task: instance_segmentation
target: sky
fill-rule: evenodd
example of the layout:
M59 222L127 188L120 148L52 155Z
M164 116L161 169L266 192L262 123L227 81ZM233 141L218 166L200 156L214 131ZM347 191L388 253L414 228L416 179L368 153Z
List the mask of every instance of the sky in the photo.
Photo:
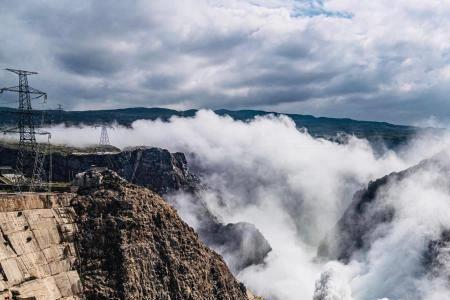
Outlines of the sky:
M164 107L176 109L205 108L252 109L391 122L401 124L445 126L450 123L450 0L379 0L375 1L361 0L224 0L69 1L65 0L19 1L0 0L0 68L17 68L40 72L29 79L31 85L49 94L47 109L62 104L66 110L77 110L134 107ZM3 70L0 74L0 86L16 85L16 76ZM0 95L0 106L14 101L13 95Z

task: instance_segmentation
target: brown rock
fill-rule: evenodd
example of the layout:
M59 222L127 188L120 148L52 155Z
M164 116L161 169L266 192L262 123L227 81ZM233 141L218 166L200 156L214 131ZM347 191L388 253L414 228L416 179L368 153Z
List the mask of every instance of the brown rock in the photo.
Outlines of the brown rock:
M253 299L248 296L246 288L233 277L222 257L202 244L194 230L181 220L176 211L159 196L150 190L127 183L109 171L97 175L104 177L101 185L96 188L80 188L79 193L72 203L76 212L79 229L77 244L81 260L79 270L86 298L91 299L144 299L167 300L210 300Z

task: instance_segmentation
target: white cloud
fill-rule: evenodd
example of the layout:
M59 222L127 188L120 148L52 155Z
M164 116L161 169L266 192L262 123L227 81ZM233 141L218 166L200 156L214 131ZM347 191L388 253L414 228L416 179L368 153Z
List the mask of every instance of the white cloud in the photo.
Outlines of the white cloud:
M331 267L315 260L317 245L338 220L352 199L353 193L364 186L371 180L409 167L447 147L449 138L444 136L440 139L420 138L398 153L387 152L380 156L374 152L366 141L352 138L344 145L320 139L315 139L306 133L298 131L292 121L285 117L265 117L246 123L219 116L210 111L200 111L195 118L173 118L167 123L159 121L136 121L131 129L119 127L109 133L113 145L123 147L133 145L152 145L186 153L190 164L202 177L203 182L212 188L203 199L213 211L226 222L246 221L255 224L268 240L273 249L263 266L253 266L236 275L258 294L273 300L311 299L315 289L315 283L324 269L330 272L330 281L326 280L323 289L336 291L338 299L371 300L409 292L408 284L415 281L414 273L419 265L417 261L424 237L436 232L436 224L446 221L448 207L446 203L448 196L444 187L434 188L435 181L442 175L433 171L417 175L416 179L394 187L386 192L385 200L396 204L401 212L390 235L375 243L366 261L355 261L346 268L334 262ZM52 129L54 142L97 143L100 131L89 127L75 128L56 127ZM197 221L188 206L180 205L181 215L194 227ZM190 198L184 197L177 202L183 203ZM428 283L424 282L425 290L430 291ZM392 278L392 282L385 282L387 277ZM399 266L398 270L392 270L392 266ZM434 201L431 206L429 199Z

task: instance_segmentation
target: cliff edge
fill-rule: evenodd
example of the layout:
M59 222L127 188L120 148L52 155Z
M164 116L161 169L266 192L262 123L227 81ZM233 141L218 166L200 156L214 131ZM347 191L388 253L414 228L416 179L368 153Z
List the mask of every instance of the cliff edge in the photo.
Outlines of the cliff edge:
M150 190L127 183L111 171L101 172L90 171L83 174L77 179L79 187L78 195L72 201L80 233L77 240L80 259L80 275L83 285L85 297L89 299L148 299L169 300L182 299L203 300L254 299L247 291L245 287L234 278L220 255L206 247L199 239L194 230L181 220L176 211L158 195Z

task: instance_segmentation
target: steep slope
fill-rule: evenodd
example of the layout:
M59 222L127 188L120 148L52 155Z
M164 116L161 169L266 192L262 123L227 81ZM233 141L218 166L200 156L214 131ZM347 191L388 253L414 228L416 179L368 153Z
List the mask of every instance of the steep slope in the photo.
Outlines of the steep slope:
M80 233L77 243L81 259L80 274L87 299L156 299L160 300L190 299L194 300L209 299L252 299L247 293L246 288L235 279L220 256L202 244L194 230L181 220L174 209L159 196L150 190L132 185L121 179L113 172L106 171L102 173L94 172L85 173L77 180L80 187L78 195L73 201Z
M319 247L318 255L322 257L327 257L347 262L355 252L370 247L369 237L380 224L392 222L395 212L392 208L372 205L376 198L377 193L391 181L397 181L404 177L411 170L407 170L399 173L393 173L369 183L367 188L360 191L356 192L350 205L339 220L332 232L324 239Z
M75 175L88 169L94 165L100 167L108 167L130 182L146 187L165 197L169 202L173 199L170 195L174 193L184 193L189 196L185 199L190 203L184 203L184 206L189 205L195 207L194 212L199 223L196 229L203 241L226 257L233 271L238 271L252 264L260 264L271 250L270 245L261 233L251 224L242 223L232 224L223 224L212 214L201 200L200 193L205 188L198 177L189 170L185 155L181 153L171 153L167 150L153 147L134 147L126 150L106 153L97 152L82 152L72 149L69 153L57 152L52 155L53 167L53 181L71 182ZM0 146L0 165L15 165L16 150L11 147Z
M393 173L369 183L367 188L356 193L351 204L336 225L335 229L322 241L317 255L346 262L359 253L367 253L377 240L383 238L392 228L388 226L394 222L398 222L399 214L396 196L390 200L386 200L385 193L390 187L400 186L418 174L426 174L425 179L436 185L430 190L434 190L438 186L444 191L450 188L446 179L450 173L450 157L445 151L434 157L423 161L417 165L403 171ZM444 272L450 280L450 270L448 262L450 261L450 229L441 223L438 238L432 239L427 235L422 242L427 245L423 251L421 262L425 272L431 275ZM410 194L408 205L414 206L414 194ZM430 203L435 202L434 195L425 195ZM440 213L437 208L432 211L437 215ZM419 207L418 209L426 209L426 207ZM413 214L420 214L419 210ZM416 178L413 182L418 183ZM425 178L421 176L419 180Z

